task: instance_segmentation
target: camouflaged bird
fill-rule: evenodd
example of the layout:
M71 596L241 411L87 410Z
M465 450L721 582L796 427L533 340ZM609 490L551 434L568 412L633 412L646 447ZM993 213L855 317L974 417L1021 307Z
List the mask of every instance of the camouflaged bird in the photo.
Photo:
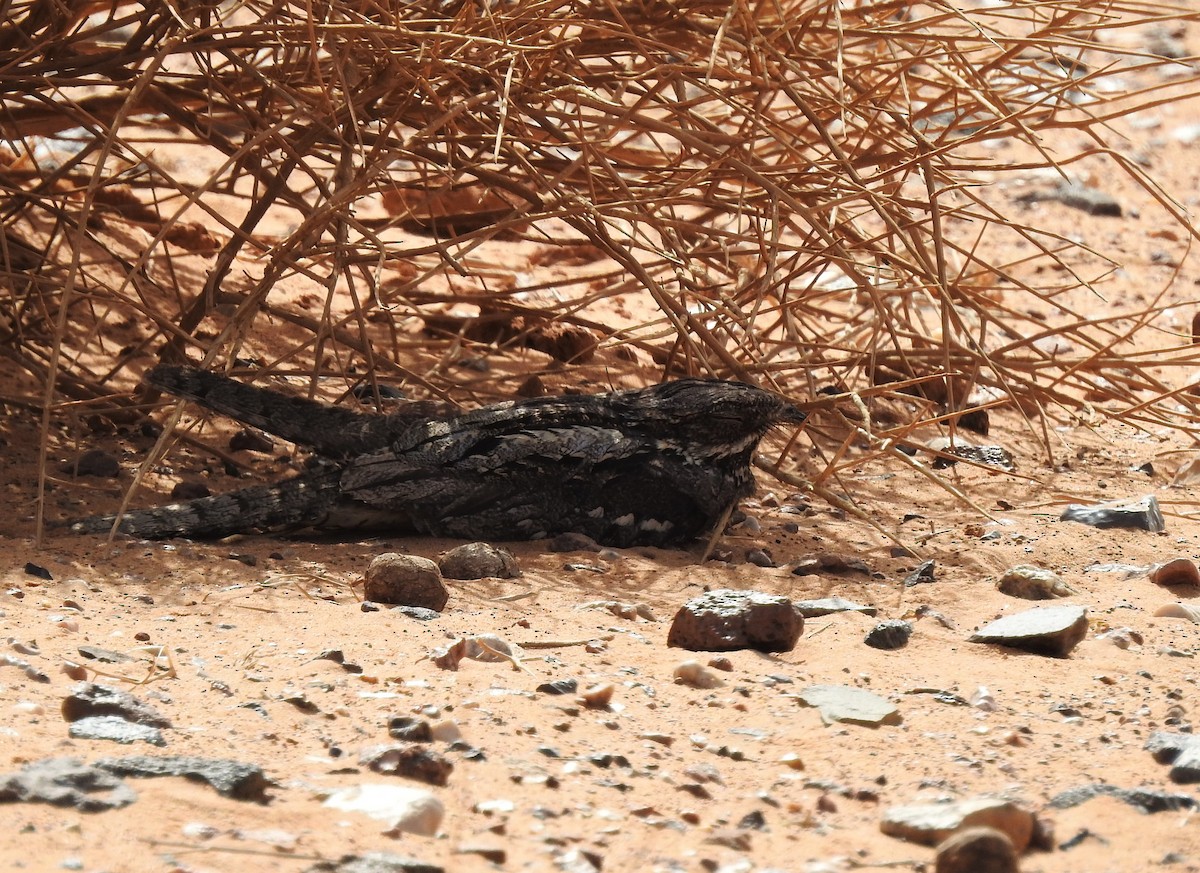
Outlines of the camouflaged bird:
M429 416L426 409L374 416L279 393L192 368L160 366L146 376L153 385L312 449L321 456L311 469L283 482L123 514L116 530L142 538L209 538L256 531L369 528L482 540L537 539L575 531L612 546L683 544L712 529L739 500L753 492L752 453L773 426L803 423L806 414L775 394L739 382L684 379L639 390L505 402L464 413ZM77 532L107 533L117 520L113 515L76 521L71 528Z

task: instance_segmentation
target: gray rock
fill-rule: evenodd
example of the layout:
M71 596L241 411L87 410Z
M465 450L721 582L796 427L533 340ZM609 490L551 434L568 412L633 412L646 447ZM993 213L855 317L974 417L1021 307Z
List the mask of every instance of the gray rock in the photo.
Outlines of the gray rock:
M747 562L753 565L765 568L773 568L777 566L777 563L767 550L759 548L747 550L746 557Z
M913 587L920 584L929 584L936 581L936 563L932 560L927 560L922 563L911 573L904 579L904 587Z
M907 621L897 619L881 622L869 631L864 640L865 644L870 647L883 650L894 650L902 648L907 645L913 631L913 625Z
M221 795L232 799L265 802L269 799L265 793L269 783L261 767L223 759L214 759L191 756L131 756L120 758L107 758L96 761L94 766L118 776L146 778L174 776L207 783Z
M437 786L445 786L453 769L453 763L426 745L411 743L381 745L364 748L360 754L359 763L377 773L399 776Z
M1035 831L1035 820L1033 814L1011 802L996 798L982 797L947 803L910 805L890 808L881 820L881 830L884 834L924 845L936 846L957 832L967 828L982 827L994 828L1007 836L1018 853L1024 852L1029 846Z
M1083 211L1088 214L1099 216L1122 217L1122 208L1120 202L1108 193L1076 181L1070 181L1057 185L1054 189L1028 192L1017 196L1017 202L1028 203L1047 201L1058 202L1069 207Z
M1153 789L1143 788L1123 788L1105 783L1096 783L1068 789L1052 797L1048 804L1051 808L1064 809L1078 806L1097 797L1113 797L1145 813L1150 814L1166 811L1174 811L1194 809L1197 803L1195 798L1186 794L1173 794Z
M1135 502L1118 501L1088 506L1077 504L1070 504L1061 515L1060 520L1077 522L1100 528L1122 528L1137 529L1155 533L1163 531L1167 528L1155 495L1148 495Z
M1066 657L1077 644L1085 638L1088 628L1087 610L1082 606L1059 606L1055 607L1039 607L1001 618L987 625L971 636L969 641L1003 645L1049 656Z
M695 651L727 651L749 649L767 652L781 652L793 649L803 631L803 617L792 602L786 597L745 590L716 589L690 600L675 615L668 636L668 645Z
M952 443L946 437L931 440L927 447L939 454L930 465L935 469L942 469L955 465L959 459L981 465L995 467L1011 472L1016 468L1015 460L1009 451L1000 446L992 445L975 445L963 442L961 438Z
M95 660L101 663L113 664L134 662L133 658L123 653L90 644L85 644L76 648L80 655L91 660Z
M1030 565L1017 565L1004 572L996 586L1000 592L1009 596L1030 600L1046 600L1074 595L1079 593L1073 589L1057 574L1050 570Z
M445 868L439 865L433 864L409 857L383 852L372 852L359 855L346 855L335 861L321 861L307 868L304 873L445 873Z
M1189 734L1158 731L1151 735L1143 747L1151 753L1157 763L1170 764L1169 779L1178 784L1192 784L1200 782L1200 736Z
M1018 855L1011 839L1003 832L991 827L970 827L955 833L940 843L937 848L935 871L939 873L1018 873Z
M574 694L578 689L578 682L574 679L561 679L550 682L543 683L537 686L535 692L553 695L559 695Z
M520 578L521 572L514 556L506 550L483 542L476 542L462 545L447 552L438 560L443 577L460 580L473 580L485 578Z
M120 808L133 803L137 798L136 793L111 773L69 757L38 761L27 765L18 771L0 776L0 803L17 802L40 802L62 807L72 807L83 812L95 812Z
M366 572L364 582L364 599L368 601L428 609L439 613L446 605L450 597L437 564L424 557L385 552L372 560Z
M825 725L840 722L872 727L901 724L902 719L897 707L889 701L864 689L847 686L815 685L803 689L796 697L802 706L817 708Z
M130 744L141 741L157 746L164 746L166 743L162 733L158 728L134 723L117 716L91 716L72 722L69 728L69 736L74 739L99 740L107 740L125 744Z
M0 654L0 667L11 667L16 668L22 671L26 677L32 681L43 683L47 683L51 682L50 676L24 659L5 654Z
M836 596L827 598L801 601L796 601L792 604L804 618L817 617L840 612L855 612L874 617L878 611L876 607L859 604Z
M153 707L140 701L131 694L105 686L87 682L80 682L75 685L62 704L62 715L67 722L74 722L88 717L103 716L115 716L137 724L159 728L171 728L171 722Z
M400 605L392 607L389 611L395 613L401 614L418 621L431 621L440 617L441 613L435 610L422 607Z

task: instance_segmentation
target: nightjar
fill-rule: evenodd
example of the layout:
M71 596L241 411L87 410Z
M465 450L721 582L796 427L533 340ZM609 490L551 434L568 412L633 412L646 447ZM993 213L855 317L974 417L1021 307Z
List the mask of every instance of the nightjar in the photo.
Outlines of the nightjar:
M777 395L740 382L684 379L637 390L506 402L456 414L420 406L390 415L370 415L284 395L189 367L158 366L146 376L151 384L315 450L319 458L306 472L282 482L123 514L116 530L147 539L178 537L208 538L255 531L368 528L479 540L537 539L575 531L612 546L684 544L710 530L738 500L753 493L752 454L772 427L802 424L805 413ZM100 515L70 525L75 532L108 532L117 518Z

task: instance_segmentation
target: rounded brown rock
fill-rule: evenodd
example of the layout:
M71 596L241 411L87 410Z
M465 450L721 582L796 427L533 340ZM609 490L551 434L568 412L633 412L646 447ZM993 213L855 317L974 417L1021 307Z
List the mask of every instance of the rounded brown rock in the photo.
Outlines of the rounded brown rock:
M956 832L938 845L936 859L936 873L1018 873L1018 855L1010 838L999 830L988 827L973 827Z

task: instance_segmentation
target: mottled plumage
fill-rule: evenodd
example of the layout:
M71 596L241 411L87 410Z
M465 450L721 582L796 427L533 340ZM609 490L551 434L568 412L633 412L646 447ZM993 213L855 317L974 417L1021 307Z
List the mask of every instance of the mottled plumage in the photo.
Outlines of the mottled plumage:
M535 539L573 530L610 545L666 545L688 541L711 529L731 506L754 490L750 462L759 441L775 425L801 423L806 415L777 395L737 382L685 379L640 390L503 403L460 414L428 417L428 409L377 417L283 395L189 368L158 367L147 378L153 384L285 438L313 447L323 458L311 470L281 483L125 514L117 529L142 538L215 537L256 530L371 527L471 539ZM115 522L112 516L87 519L72 526L78 531L104 532Z

